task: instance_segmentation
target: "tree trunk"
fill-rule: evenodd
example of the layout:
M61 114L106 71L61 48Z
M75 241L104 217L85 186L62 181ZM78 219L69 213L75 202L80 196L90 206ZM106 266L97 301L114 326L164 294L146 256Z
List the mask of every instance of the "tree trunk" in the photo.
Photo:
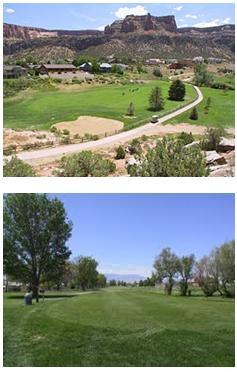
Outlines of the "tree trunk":
M35 298L37 303L39 302L39 289L38 284L34 284L33 286L32 284L32 288L33 298Z

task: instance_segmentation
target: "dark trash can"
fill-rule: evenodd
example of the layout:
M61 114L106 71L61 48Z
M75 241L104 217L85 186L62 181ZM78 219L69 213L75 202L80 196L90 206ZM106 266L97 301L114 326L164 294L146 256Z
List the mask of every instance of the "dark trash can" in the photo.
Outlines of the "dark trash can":
M24 297L24 301L25 305L32 305L32 294L30 293L26 293Z

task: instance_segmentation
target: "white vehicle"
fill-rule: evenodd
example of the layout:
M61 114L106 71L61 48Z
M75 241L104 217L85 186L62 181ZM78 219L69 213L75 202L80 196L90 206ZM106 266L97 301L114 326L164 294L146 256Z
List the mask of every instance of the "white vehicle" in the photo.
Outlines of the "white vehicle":
M151 119L151 123L158 123L159 121L159 120L157 115L153 115Z

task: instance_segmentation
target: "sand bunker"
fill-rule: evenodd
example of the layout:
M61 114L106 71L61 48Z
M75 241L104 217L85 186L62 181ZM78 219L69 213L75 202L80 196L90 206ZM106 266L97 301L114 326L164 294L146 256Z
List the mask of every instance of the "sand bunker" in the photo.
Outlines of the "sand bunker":
M86 133L98 135L108 135L113 134L117 132L123 128L123 123L119 121L110 119L90 116L80 116L77 120L61 122L53 125L56 128L61 130L65 129L69 130L71 135L79 134L81 136L85 135Z

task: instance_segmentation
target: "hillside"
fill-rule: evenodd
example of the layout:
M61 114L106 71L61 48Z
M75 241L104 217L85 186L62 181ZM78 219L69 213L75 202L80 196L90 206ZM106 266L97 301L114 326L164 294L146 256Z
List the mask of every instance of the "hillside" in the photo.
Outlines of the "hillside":
M19 26L10 24L4 24L3 30L4 36L4 55L5 59L12 59L22 57L28 54L32 54L35 58L42 59L72 58L79 54L88 54L97 57L102 58L112 54L118 57L125 56L140 59L155 57L164 58L192 58L198 55L205 57L218 57L230 60L234 60L234 45L235 25L229 25L207 28L177 28L175 16L155 17L149 14L144 16L137 16L129 15L123 20L115 21L110 25L106 26L104 31L90 30L48 30L39 28Z

